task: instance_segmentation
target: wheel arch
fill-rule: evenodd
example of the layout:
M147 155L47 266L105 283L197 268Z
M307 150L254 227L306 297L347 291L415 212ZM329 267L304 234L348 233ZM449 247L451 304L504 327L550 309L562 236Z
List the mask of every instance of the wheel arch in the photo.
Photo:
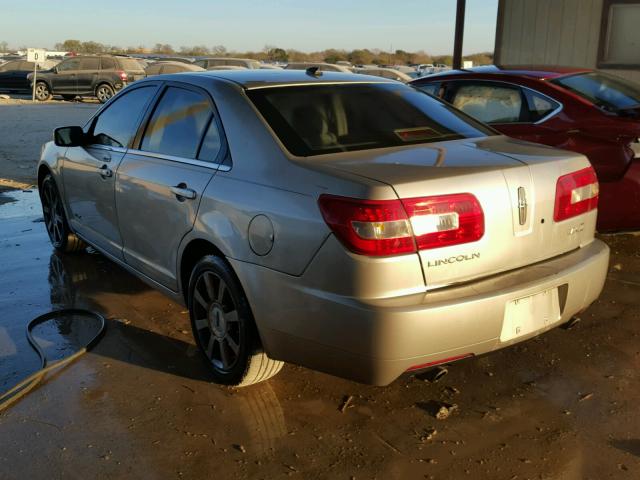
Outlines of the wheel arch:
M233 272L235 272L220 249L211 241L201 238L193 238L185 245L179 258L179 267L178 271L179 275L179 290L181 295L184 300L185 305L188 305L188 286L191 273L197 262L203 257L207 255L214 255L220 258L227 263Z

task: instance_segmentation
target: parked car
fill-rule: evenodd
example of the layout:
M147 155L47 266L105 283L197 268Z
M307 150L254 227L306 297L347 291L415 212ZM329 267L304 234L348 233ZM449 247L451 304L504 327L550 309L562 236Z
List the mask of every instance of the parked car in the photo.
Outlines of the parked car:
M94 96L103 104L117 92L130 83L145 77L145 72L136 59L128 57L102 55L104 56L78 56L67 58L51 69L38 74L36 81L35 93L36 99L42 101L50 99L52 95L60 95L65 99L69 100L79 96ZM32 75L28 75L29 81L32 82Z
M356 68L353 73L358 73L368 75L377 76L394 80L403 82L407 82L413 80L410 76L402 72L395 69L387 68Z
M151 76L155 75L194 71L205 71L205 69L197 65L180 62L170 61L159 61L151 64L145 69L146 76Z
M552 67L479 67L463 71L452 71L415 80L412 85L438 96L470 115L490 125L506 135L573 151L586 155L594 167L600 183L600 195L598 231L640 229L640 159L636 158L640 151L640 86L623 79L588 69Z
M85 242L170 296L188 305L194 337L217 382L244 386L273 376L286 361L367 383L386 385L404 372L481 354L522 341L570 320L598 297L608 270L609 248L594 236L598 193L596 177L586 157L505 137L450 106L407 85L377 77L329 72L319 76L300 71L253 70L157 76L136 82L115 96L83 127L59 127L43 149L37 175L46 228L57 251L78 251Z
M216 57L214 58L202 58L195 61L195 64L209 70L213 67L226 66L234 66L243 67L247 69L259 69L262 63L257 60L240 58L222 57Z
M29 62L22 59L20 60L12 60L0 65L0 92L16 92L25 93L31 91L31 86L27 77L34 72L34 62ZM38 71L45 70L53 67L58 62L46 60L38 66Z
M306 70L312 67L317 67L318 71L328 72L332 72L353 73L350 69L344 66L333 64L318 62L291 62L284 67L284 69L289 70Z

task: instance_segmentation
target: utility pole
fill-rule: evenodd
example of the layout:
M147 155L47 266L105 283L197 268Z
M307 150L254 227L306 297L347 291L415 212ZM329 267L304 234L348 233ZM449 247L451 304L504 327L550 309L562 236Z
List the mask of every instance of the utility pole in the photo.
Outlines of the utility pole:
M462 66L462 58L463 42L464 32L465 14L466 0L457 0L455 31L454 45L453 62L453 69L460 69Z

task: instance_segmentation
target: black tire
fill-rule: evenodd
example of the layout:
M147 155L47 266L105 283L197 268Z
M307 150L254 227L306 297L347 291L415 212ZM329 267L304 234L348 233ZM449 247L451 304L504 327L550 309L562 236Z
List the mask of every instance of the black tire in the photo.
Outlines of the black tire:
M62 98L67 101L73 101L78 96L74 94L61 94Z
M104 83L97 86L95 92L96 96L100 103L104 103L108 101L115 93L114 89L108 84Z
M48 85L46 82L36 82L35 91L35 99L39 101L47 101L51 99L52 95Z
M248 301L233 271L221 258L214 256L205 256L197 263L192 272L188 288L188 304L194 338L210 369L216 383L240 387L251 385L265 380L277 374L283 366L283 362L270 359L263 351Z
M40 186L39 191L42 206L45 226L51 242L55 250L64 253L70 253L82 250L86 247L85 243L71 231L67 221L61 198L54 180L52 176L48 173Z

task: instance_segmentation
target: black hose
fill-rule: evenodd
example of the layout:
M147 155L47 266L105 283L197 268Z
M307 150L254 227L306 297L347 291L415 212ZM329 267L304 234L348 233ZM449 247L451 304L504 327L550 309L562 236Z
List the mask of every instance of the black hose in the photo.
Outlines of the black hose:
M70 363L95 346L105 332L106 326L106 322L103 316L95 312L82 309L60 309L43 314L33 319L27 324L26 331L26 336L30 345L39 356L41 363L40 369L20 382L9 390L0 395L0 412L21 398L34 388L47 373L57 368L61 367ZM90 317L98 321L99 325L98 333L83 347L70 356L64 358L51 363L48 363L44 352L33 336L32 331L36 326L52 319L70 315Z

